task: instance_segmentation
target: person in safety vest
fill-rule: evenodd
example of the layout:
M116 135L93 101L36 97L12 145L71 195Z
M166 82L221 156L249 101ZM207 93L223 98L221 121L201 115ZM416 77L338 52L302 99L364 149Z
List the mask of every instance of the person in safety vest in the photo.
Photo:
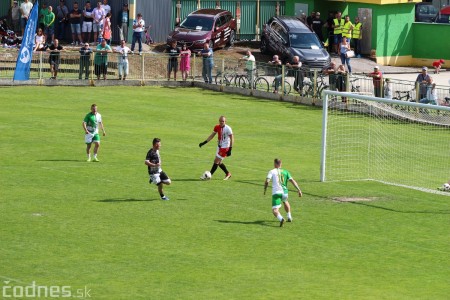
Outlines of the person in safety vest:
M352 31L354 27L355 26L351 23L350 18L347 14L344 19L344 24L342 28L342 38L346 38L348 43L350 44L351 39L352 35Z
M338 51L338 45L341 43L342 39L342 31L345 19L342 19L342 14L339 10L335 15L335 19L333 19L334 39L334 51L337 55Z
M359 58L361 57L361 50L362 30L362 24L360 21L359 17L355 17L355 21L354 26L352 33L352 38L354 42L354 49L356 57Z

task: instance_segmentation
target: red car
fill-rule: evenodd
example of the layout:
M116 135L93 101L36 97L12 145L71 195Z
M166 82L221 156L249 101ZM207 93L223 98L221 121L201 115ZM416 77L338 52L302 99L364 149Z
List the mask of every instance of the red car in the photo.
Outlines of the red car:
M195 51L203 50L203 43L209 43L211 49L213 49L225 46L231 46L234 44L236 33L236 21L229 11L218 9L200 9L189 14L169 35L167 39L168 45L173 40L177 41L177 45L180 46L185 43L190 50Z

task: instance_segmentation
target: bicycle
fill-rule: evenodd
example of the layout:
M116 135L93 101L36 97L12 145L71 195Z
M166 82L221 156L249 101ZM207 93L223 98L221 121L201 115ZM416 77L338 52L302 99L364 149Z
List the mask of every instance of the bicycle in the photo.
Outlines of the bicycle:
M314 91L314 85L312 81L304 81L303 84L303 88L299 92L301 96L315 98L322 98L323 89L324 90L329 88L329 85L325 83L325 77L323 74L319 74L317 78L316 79L316 88Z
M393 93L397 95L391 99L398 100L411 102L415 102L415 101L411 94L412 94L413 91L415 91L415 89L411 89L413 90L403 91L396 91ZM407 100L404 100L405 99Z
M356 79L350 80L351 88L351 92L354 93L360 93L360 86L357 86L353 84L355 82L359 80L359 78L354 78Z
M218 71L216 76L215 77L215 83L219 85L223 84L222 83L222 77L223 79L223 83L227 86L237 86L237 84L239 76L243 76L237 72L241 66L240 61L236 66L232 67L226 67L225 66L223 76L221 71Z
M258 70L256 70L253 75L254 79L256 77L253 81L251 86L249 81L248 74L238 76L238 86L242 88L252 88L256 90L264 91L269 92L269 82L263 77L258 75Z
M286 80L284 82L284 88L283 93L284 95L288 95L291 91L292 88L290 83ZM278 92L275 90L276 82L277 81L276 76L272 82L271 86L274 91L274 93ZM281 77L280 80L278 88L281 86ZM279 74L278 76L280 76Z

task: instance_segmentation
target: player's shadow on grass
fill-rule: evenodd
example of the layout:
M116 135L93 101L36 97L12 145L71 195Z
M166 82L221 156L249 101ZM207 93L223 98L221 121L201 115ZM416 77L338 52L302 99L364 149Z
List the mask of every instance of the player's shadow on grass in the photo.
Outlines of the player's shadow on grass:
M36 161L45 162L84 162L87 160L77 160L61 159L50 159L46 160L38 160Z
M274 225L270 224L275 222L270 222L262 220L250 221L239 221L221 220L215 220L216 222L230 224L235 224L252 225L256 225L273 227ZM278 223L278 222L275 223L279 224Z
M450 210L401 210L389 208L384 207L368 203L364 203L355 201L349 201L345 203L347 203L357 205L359 205L371 208L389 211L398 213L411 214L450 214Z
M162 201L162 200L158 198L150 199L145 199L127 198L111 198L113 199L109 199L95 200L93 200L97 202L110 203L116 203L133 202L145 202L158 201Z

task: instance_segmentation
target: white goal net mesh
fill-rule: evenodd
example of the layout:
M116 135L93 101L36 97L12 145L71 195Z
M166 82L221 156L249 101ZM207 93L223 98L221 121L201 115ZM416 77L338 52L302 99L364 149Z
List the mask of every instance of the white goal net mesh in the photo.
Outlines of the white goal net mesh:
M442 184L450 179L450 108L446 107L383 99L372 97L327 91L324 104L321 177L321 181L366 180L373 180L428 191L436 191ZM348 97L341 98L344 94Z

